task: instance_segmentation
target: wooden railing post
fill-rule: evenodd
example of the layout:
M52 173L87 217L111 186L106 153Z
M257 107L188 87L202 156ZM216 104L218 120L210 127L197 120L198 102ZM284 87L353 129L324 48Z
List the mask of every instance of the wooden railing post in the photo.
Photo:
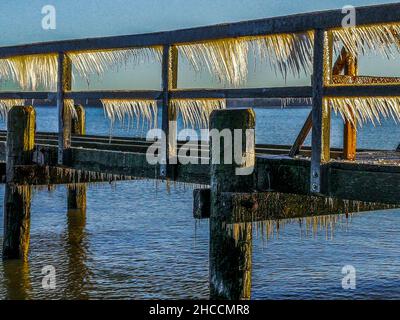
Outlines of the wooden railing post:
M72 66L71 61L65 53L59 53L58 58L58 68L57 91L58 124L58 164L62 165L68 163L68 150L71 145L71 115L69 111L65 106L64 95L65 97L65 91L71 90L72 80Z
M14 178L14 171L18 165L28 165L32 163L32 155L34 147L35 133L35 109L31 106L14 106L9 112L8 116L7 127L6 160L6 180L4 206L4 226L3 249L3 259L26 259L28 253L29 243L31 192L31 186L18 186Z
M332 63L333 65L333 36L331 31L326 31L326 38L324 35L324 47L323 74L323 78L324 84L331 84L332 80L333 70ZM307 118L292 147L289 153L289 156L292 157L296 156L300 151L300 149L307 137L312 128L313 123L312 119L313 111L311 111ZM331 152L329 150L325 152Z
M177 146L177 112L172 108L170 100L170 90L177 88L178 62L178 51L175 46L167 45L163 47L162 72L162 88L163 92L162 107L162 129L166 137L166 148L163 152L163 163L160 167L160 177L172 177L174 170L174 164L176 164Z
M344 124L343 141L343 158L346 160L354 161L356 158L357 136L356 125L356 120L353 114L353 122L349 121L350 120L345 120ZM344 75L353 76L357 76L358 72L358 59L352 55L348 54L345 66L344 67Z
M325 30L320 29L315 30L314 39L314 53L312 85L313 91L312 122L312 146L311 169L311 184L310 188L312 193L321 193L322 177L322 165L330 160L330 107L325 103L323 98L324 76L324 63L326 63L324 56L325 54L329 54L329 39L325 35Z

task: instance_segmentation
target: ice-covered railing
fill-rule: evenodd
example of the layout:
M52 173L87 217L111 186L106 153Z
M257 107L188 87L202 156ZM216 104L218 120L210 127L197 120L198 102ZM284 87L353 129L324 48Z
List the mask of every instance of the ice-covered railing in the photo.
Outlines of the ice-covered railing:
M342 28L343 14L342 9L210 26L165 32L87 39L71 40L23 45L0 48L0 75L16 80L23 88L35 89L39 85L50 90L45 92L0 92L0 99L56 99L61 120L66 100L98 99L107 102L108 110L116 110L117 101L123 101L121 109L132 114L141 110L148 117L154 109L148 101L162 100L162 130L169 132L170 120L177 116L177 112L170 112L174 107L187 116L186 124L193 118L205 125L204 115L217 106L224 107L222 100L233 98L280 98L285 102L295 99L313 99L313 162L318 170L312 170L312 184L319 179L318 168L323 159L326 113L332 108L341 113L345 119L376 120L383 116L399 117L398 99L400 86L398 78L375 78L370 84L367 77L352 76L341 83L340 75L332 74L334 52L343 47L353 56L362 54L368 50L378 51L388 58L395 51L399 51L399 21L400 3L356 8L356 28ZM144 57L159 60L162 73L161 90L101 91L71 91L72 64L84 78L93 73L100 73L129 59L140 64ZM298 75L301 71L312 77L312 86L284 87L244 88L247 77L249 51L271 64L276 73L285 78L288 74ZM232 87L228 89L179 89L177 85L179 58L187 59L196 72L206 71L223 84ZM65 148L64 137L60 134L59 149ZM119 109L109 117L122 116ZM60 133L65 129L60 119ZM348 103L354 104L349 113ZM198 113L204 105L204 114Z

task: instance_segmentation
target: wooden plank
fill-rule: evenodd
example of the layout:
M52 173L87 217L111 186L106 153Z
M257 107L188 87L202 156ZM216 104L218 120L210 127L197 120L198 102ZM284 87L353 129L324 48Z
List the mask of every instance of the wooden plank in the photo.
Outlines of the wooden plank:
M385 84L386 85L374 85L356 86L350 85L352 86L328 86L323 89L323 95L326 97L363 97L386 96L400 96L400 84L389 85Z
M314 49L313 76L312 80L313 88L312 127L312 146L310 191L314 193L320 193L322 190L322 164L330 160L330 108L323 100L324 63L325 48L327 41L324 30L315 30L314 39Z
M258 88L242 89L183 89L179 90L172 87L170 94L170 99L196 99L205 98L228 99L253 98L311 98L312 94L312 90L311 86L301 86L297 87ZM163 95L163 91L157 90L135 90L131 91L119 90L106 90L102 91L71 91L63 93L66 99L82 100L87 99L95 100L102 99L141 99L162 100ZM56 92L0 92L0 99L31 99L56 100Z
M193 99L208 98L223 99L268 98L312 98L312 86L300 86L298 87L260 88L242 89L175 89L170 91L170 99ZM388 84L380 85L370 85L360 86L356 85L342 86L328 86L323 88L323 95L329 97L362 97L385 96L400 96L400 84L386 85ZM82 100L87 99L96 100L105 98L114 99L147 99L162 100L162 91L153 90L135 91L114 91L106 90L104 91L87 91L65 92L63 96L67 99L78 99ZM0 99L33 99L56 100L56 92L0 92Z
M308 116L293 145L290 150L289 155L291 157L293 157L297 155L300 151L300 149L307 137L312 128L312 111L311 111Z
M400 192L400 166L397 165L365 164L355 162L330 162L324 165L327 179L326 187L323 194L330 197L350 200L382 203L400 205L400 200L398 196ZM301 194L310 194L310 161L297 159L283 158L273 158L257 157L257 183L256 190L263 191L267 191L272 190L278 192Z
M244 89L195 89L173 90L171 93L171 98L176 99L199 99L204 98L227 99L252 98L312 98L312 86L299 86L297 87L254 88Z
M379 210L398 208L398 205L382 204L381 203L341 199L318 195L305 195L288 193L272 192L256 192L252 193L223 193L221 196L225 204L224 208L226 211L225 217L227 217L226 223L248 223L268 220L289 219L309 217L315 217L340 214L346 214Z
M74 91L65 93L65 97L68 99L80 100L89 99L93 100L106 99L141 99L158 100L162 98L163 91L157 90L134 90L130 91L124 90L118 90L114 91L110 90L103 91Z
M342 20L344 16L341 9L286 16L223 24L172 31L143 34L70 40L38 43L27 45L21 45L4 47L0 48L0 58L18 55L37 54L83 50L103 49L167 45L191 42L196 42L235 37L295 32L302 32L315 29L325 29L338 27L342 27ZM389 4L360 7L356 8L357 12L357 25L399 22L400 3Z
M335 85L350 85L357 86L380 85L385 85L400 84L400 77L394 77L372 76L363 76L339 75L335 75L332 80L332 84Z
M28 99L55 100L55 93L45 92L9 92L4 91L0 92L0 99Z

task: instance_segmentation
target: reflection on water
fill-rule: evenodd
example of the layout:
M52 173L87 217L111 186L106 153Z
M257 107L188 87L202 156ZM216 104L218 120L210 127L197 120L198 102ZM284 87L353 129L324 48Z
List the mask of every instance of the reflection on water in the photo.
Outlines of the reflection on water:
M75 210L68 210L67 215L67 232L65 236L65 249L67 253L68 262L67 263L67 272L68 276L66 285L65 296L66 298L79 299L87 299L88 295L86 287L90 285L90 271L86 265L88 244L85 228L86 226L86 209L77 209Z
M108 184L91 185L87 192L87 211L68 211L66 207L66 187L60 186L52 191L36 190L33 195L31 217L31 243L28 263L17 261L0 262L0 298L21 299L30 298L69 299L108 298L112 299L197 298L207 299L209 295L209 259L209 222L205 220L195 222L192 217L192 190L178 185L167 192L165 184L142 181L117 182L113 188ZM382 212L360 213L351 217L337 216L254 223L252 227L251 299L314 298L400 298L400 288L398 248L400 244L399 210L387 210ZM341 269L349 263L357 269L357 291L344 291L341 286ZM52 264L56 269L56 290L42 290L42 267ZM240 237L240 225L232 227L233 237ZM4 184L0 188L0 203L3 203L4 189Z
M3 299L20 300L32 299L32 289L30 276L29 263L23 260L18 259L14 260L7 261L7 263L3 263L3 275L4 295Z

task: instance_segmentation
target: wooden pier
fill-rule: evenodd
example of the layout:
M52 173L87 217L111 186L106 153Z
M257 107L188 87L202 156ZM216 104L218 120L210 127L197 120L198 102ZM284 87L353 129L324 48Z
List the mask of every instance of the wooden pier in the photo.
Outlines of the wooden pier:
M68 184L68 209L85 211L86 202L86 183L92 182L141 178L166 180L205 185L208 189L194 190L194 213L197 218L210 218L210 295L215 298L250 299L252 222L265 219L278 219L381 209L400 205L400 151L357 149L355 125L349 122L345 122L344 149L330 148L330 111L322 101L327 97L385 97L400 96L400 78L375 77L371 82L357 75L357 58L345 51L334 64L331 45L328 40L334 28L341 28L342 10L329 11L158 33L89 39L61 41L0 48L0 58L22 55L58 53L58 81L57 92L0 92L0 99L50 100L58 105L59 129L57 133L35 132L35 116L34 105L16 106L9 111L7 132L0 132L0 153L2 182L6 184L3 258L27 258L29 243L29 224L31 189L32 185ZM246 146L244 167L254 166L251 175L238 176L234 172L240 166L224 163L195 164L169 163L181 149L189 147L187 141L177 141L177 148L170 144L166 146L164 164L149 164L146 158L148 147L155 142L139 138L109 137L85 135L85 109L80 105L75 105L77 116L75 120L66 112L65 99L81 100L102 98L139 99L154 99L162 102L162 129L167 133L176 134L176 128L169 125L177 116L171 108L170 99L216 98L221 99L259 98L313 98L312 110L296 140L292 146L259 144ZM296 87L241 89L196 89L184 90L177 88L178 57L176 48L179 44L209 41L218 39L301 32L314 31L314 70L311 86ZM71 66L66 53L74 51L116 49L148 46L163 46L162 77L162 90L132 91L95 91L77 92L71 91ZM255 115L251 109L213 111L211 118L211 129L246 130L255 128ZM364 25L399 23L400 3L357 8L357 24ZM210 145L207 141L189 142L199 151L211 153L216 144L223 155L223 145L211 140ZM324 65L329 57L329 84L325 83ZM303 143L312 130L312 147L304 147ZM240 233L232 231L240 225Z

